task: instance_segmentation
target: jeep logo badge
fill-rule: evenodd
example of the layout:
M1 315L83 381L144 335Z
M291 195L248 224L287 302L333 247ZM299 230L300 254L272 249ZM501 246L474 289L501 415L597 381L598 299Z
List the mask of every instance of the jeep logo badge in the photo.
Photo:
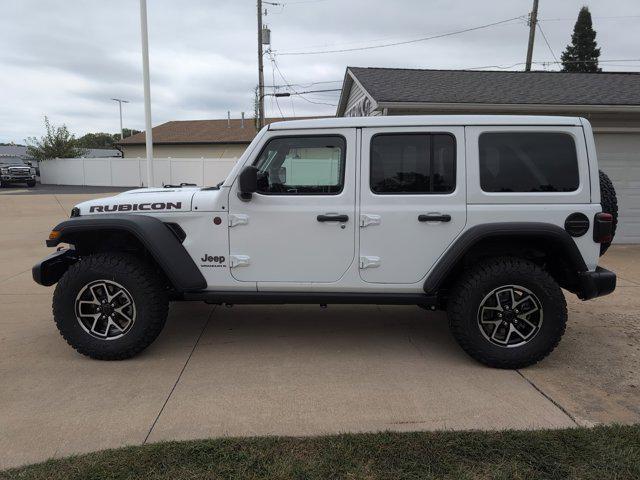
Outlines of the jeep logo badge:
M224 263L226 257L222 256L212 256L205 253L203 257L201 259L202 262L213 263Z

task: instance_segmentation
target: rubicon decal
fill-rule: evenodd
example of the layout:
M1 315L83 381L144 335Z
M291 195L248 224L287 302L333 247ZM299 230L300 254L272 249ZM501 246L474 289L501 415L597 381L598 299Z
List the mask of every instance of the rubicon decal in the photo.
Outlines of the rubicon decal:
M147 211L170 210L180 210L182 207L182 202L157 202L153 203L128 204L108 205L95 205L90 207L90 212L110 212Z

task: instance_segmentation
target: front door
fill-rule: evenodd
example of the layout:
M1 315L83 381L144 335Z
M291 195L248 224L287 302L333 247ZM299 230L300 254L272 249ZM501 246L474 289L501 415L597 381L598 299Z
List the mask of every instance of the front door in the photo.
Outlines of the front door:
M289 135L283 132L273 132L253 164L259 169L258 191L246 202L238 197L238 181L234 183L230 193L229 208L230 227L229 231L231 272L236 280L252 282L335 282L341 278L355 258L355 182L356 174L355 129L341 129L327 134L322 129Z
M464 138L464 127L420 127L409 130L394 128L367 128L362 131L360 235L360 275L366 283L414 284L422 279L465 226L466 220L466 204Z

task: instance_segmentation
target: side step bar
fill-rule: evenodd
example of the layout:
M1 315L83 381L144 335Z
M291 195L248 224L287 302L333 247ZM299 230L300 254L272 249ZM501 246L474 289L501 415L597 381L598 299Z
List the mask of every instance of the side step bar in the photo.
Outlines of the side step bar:
M438 304L437 296L415 293L351 293L329 292L267 292L223 291L202 291L186 293L181 297L185 300L202 301L213 304L363 304L386 305L419 305L435 309Z

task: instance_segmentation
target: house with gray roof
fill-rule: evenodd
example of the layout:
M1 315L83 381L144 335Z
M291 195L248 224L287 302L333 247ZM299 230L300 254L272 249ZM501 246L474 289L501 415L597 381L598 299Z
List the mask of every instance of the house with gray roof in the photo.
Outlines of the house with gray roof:
M336 116L467 114L506 114L579 116L588 119L593 127L600 166L613 180L617 190L620 210L620 224L616 240L623 243L640 243L640 73L614 72L589 73L440 70L347 67Z

